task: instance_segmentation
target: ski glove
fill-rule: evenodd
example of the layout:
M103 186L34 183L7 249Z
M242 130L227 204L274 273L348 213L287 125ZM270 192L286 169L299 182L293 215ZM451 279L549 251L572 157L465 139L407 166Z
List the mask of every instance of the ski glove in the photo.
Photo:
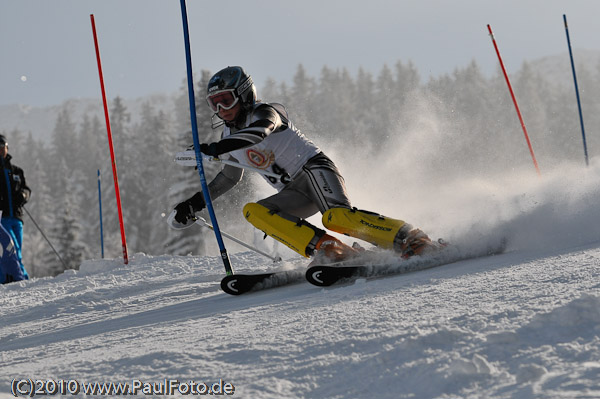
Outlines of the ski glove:
M188 201L184 201L175 206L174 210L176 211L175 218L177 222L185 225L190 220L194 217L193 209L191 205Z
M214 142L210 144L208 144L204 143L200 144L200 151L205 154L217 158L220 154L217 147L219 143Z
M189 199L176 205L174 209L176 210L175 220L179 223L183 224L187 224L188 220L193 220L195 212L199 212L206 206L204 198L202 192L198 192L193 196Z

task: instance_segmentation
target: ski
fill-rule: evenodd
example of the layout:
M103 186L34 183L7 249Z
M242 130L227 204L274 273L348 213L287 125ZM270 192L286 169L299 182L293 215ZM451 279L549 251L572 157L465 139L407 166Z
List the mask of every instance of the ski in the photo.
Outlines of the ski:
M381 277L392 274L401 274L416 270L408 270L404 268L398 268L397 265L351 265L349 266L332 264L334 265L315 265L308 268L305 275L307 281L314 285L324 287L333 285L339 283L349 283L361 278L366 278ZM418 270L425 270L423 268ZM441 266L441 264L435 266Z
M393 254L374 251L367 251L358 258L333 264L313 265L306 269L299 269L285 270L254 274L236 274L225 276L221 281L220 286L223 291L231 295L238 295L287 285L307 280L314 285L323 287L345 282L351 282L361 278L374 278L407 273L450 264L460 261L499 254L505 252L506 242L503 238L501 243L494 247L483 250L462 250L454 246L448 246L431 254L404 259L398 258Z
M302 281L304 278L305 270L285 270L272 272L256 274L236 274L225 276L221 281L221 289L226 293L233 295L240 295L246 293L282 286Z
M408 273L451 264L459 261L472 259L500 254L504 252L506 245L505 241L497 248L484 251L481 253L462 253L458 248L452 247L445 248L436 253L420 256L416 256L405 260L399 259L385 263L376 263L376 261L357 263L361 260L354 260L331 264L317 265L310 266L305 273L305 277L307 281L314 285L324 287L340 283L350 283L358 279L364 278L368 279Z

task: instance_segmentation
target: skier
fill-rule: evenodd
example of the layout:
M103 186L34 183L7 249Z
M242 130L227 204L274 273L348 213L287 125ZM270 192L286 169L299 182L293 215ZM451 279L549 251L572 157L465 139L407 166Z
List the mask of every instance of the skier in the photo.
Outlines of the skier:
M360 251L347 245L304 219L321 211L323 226L330 230L364 240L382 248L394 250L403 257L419 254L435 246L425 233L402 221L352 207L346 191L344 180L335 164L312 142L305 137L290 121L286 109L280 104L257 101L256 89L250 76L239 65L221 69L208 82L206 99L210 108L221 121L218 125L224 125L220 141L200 144L201 153L214 157L226 156L232 161L283 176L291 176L291 182L284 183L280 178L264 177L279 192L255 203L247 203L242 210L245 218L255 227L303 256L324 255L328 260L337 261L357 255ZM218 198L237 184L242 179L243 169L226 165L208 185L212 200ZM184 225L194 222L195 214L205 208L205 201L201 191L175 206L175 220Z
M0 135L0 164L2 168L2 172L0 178L0 202L1 224L11 240L6 240L2 231L2 243L5 256L0 266L2 276L0 276L0 283L18 280L28 279L28 275L22 262L22 253L23 223L22 219L23 211L23 207L29 199L31 191L26 183L23 170L17 166L11 163L12 156L8 152L8 143L5 136ZM20 269L20 273L8 272L7 269L15 269L4 261L7 256L14 251Z

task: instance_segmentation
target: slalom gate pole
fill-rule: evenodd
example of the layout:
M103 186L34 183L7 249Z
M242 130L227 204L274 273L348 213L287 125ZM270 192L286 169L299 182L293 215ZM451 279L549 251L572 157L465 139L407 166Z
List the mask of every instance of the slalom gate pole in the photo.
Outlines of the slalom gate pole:
M92 28L96 54L102 97L107 130L108 140L111 158L113 176L120 228L124 261L125 264L128 264L128 258L126 238L125 234L119 186L118 181L117 168L113 146L111 127L105 89L98 43L94 16L92 13L90 16Z
M490 25L487 25L489 32L490 36L497 54L501 68L508 86L509 91L513 101L518 117L521 124L530 153L536 170L538 175L541 175L537 161L535 157L534 153L527 131L526 127L524 122L515 96L508 76L503 62Z
M53 251L57 256L63 265L65 269L69 269L68 265L66 263L63 259L59 254L42 230L25 206L23 206L23 208L29 217L36 227L40 232L43 237L47 242Z
M103 260L104 256L104 250L103 229L102 207L101 190L101 176L99 168L97 172L98 178L97 177L98 183L98 191L99 213L100 235L101 253L101 257Z
M193 79L190 44L188 22L186 6L185 0L180 0L183 26L184 41L186 56L187 76L189 100L190 115L193 139L197 165L199 175L203 194L205 201L207 210L209 213L215 234L219 247L221 256L225 269L227 275L232 275L233 272L231 264L216 217L208 188L204 171L198 136L198 130L196 116L196 110Z
M577 80L574 61L571 45L568 27L567 21L566 14L563 14L564 23L571 63L575 89L577 102L578 106L579 116L582 134L584 151L585 160L586 166L589 166L589 162L587 146L586 141L585 131L580 98Z

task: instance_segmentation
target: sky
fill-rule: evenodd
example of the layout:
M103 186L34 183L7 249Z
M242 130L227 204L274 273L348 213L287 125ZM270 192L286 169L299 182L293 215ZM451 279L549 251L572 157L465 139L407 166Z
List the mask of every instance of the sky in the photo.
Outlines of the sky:
M215 72L229 65L242 65L253 77L258 88L269 78L290 84L300 63L312 77L319 77L322 67L345 68L354 76L360 67L376 76L384 65L392 66L398 61L414 63L424 81L466 66L474 59L488 76L498 70L498 60L487 30L487 24L491 25L508 72L517 70L524 61L551 55L569 55L562 15L567 15L574 55L577 60L577 49L600 50L598 16L600 3L589 0L510 0L498 1L476 0L373 0L369 1L325 0L283 1L279 0L229 1L187 0L193 70L198 74L203 68ZM90 19L90 14L94 14L107 93L108 97L136 98L156 93L175 92L185 84L186 70L180 2L175 0L18 0L0 0L0 105L19 104L38 106L56 105L73 98L101 98L101 94Z

